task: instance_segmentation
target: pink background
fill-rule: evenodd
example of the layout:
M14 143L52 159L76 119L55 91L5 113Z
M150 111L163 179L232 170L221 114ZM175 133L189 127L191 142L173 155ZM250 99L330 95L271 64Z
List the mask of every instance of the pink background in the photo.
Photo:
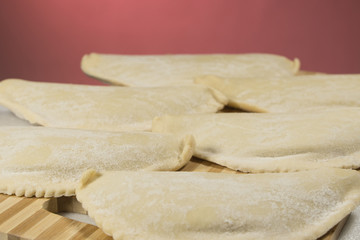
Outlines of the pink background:
M83 54L91 52L129 54L196 53L230 53L263 52L284 55L290 58L298 57L302 62L302 69L332 73L360 73L360 0L304 0L300 1L284 0L121 0L64 0L58 1L42 0L32 1L10 0L0 0L0 79L11 78L21 78L36 81L45 81L101 84L85 75L80 71L80 60Z

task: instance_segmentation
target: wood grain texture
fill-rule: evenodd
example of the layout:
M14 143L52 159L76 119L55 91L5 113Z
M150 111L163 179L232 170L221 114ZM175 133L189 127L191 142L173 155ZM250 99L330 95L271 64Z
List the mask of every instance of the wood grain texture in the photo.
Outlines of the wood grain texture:
M82 240L86 239L95 240L109 240L113 238L105 234L102 230L95 226L66 218L56 214L58 212L67 212L86 213L79 202L74 197L48 198L28 198L4 195L0 194L0 240L27 240L31 239L38 240ZM227 173L242 174L242 173L221 166L210 162L195 158L193 158L190 162L179 171L183 171ZM322 237L318 240L336 240L348 217L347 217Z

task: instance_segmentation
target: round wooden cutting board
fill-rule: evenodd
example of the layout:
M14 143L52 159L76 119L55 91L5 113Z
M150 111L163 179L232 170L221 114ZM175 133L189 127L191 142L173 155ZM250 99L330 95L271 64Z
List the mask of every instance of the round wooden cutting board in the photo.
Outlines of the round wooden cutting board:
M79 202L73 197L49 198L30 198L10 196L0 194L0 240L12 240L39 239L48 240L52 239L65 240L72 240L91 239L95 240L110 239L113 238L105 234L102 230L95 226L67 218L57 214L57 212L65 212L86 213ZM190 162L179 171L218 172L241 174L241 173L221 166L216 164L195 158L193 158ZM321 238L321 240L336 240L348 217L347 217Z

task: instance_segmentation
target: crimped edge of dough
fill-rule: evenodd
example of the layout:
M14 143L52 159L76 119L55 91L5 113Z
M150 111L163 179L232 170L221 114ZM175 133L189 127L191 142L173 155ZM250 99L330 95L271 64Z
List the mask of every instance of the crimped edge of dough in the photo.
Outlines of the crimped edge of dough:
M293 168L291 164L274 164L274 162L261 163L261 168L251 166L247 163L251 158L249 156L249 160L244 162L240 162L237 164L232 164L227 161L231 159L222 158L214 156L205 152L195 151L194 156L200 159L204 160L221 165L221 166L226 167L230 169L246 173L278 173L293 172L312 169L321 167L321 165L317 165L316 163L312 164L306 164L306 162L302 163L303 168Z
M181 168L187 164L190 160L194 153L196 144L195 142L195 138L191 135L185 135L182 139L181 138L179 150L180 149L178 156L177 161L173 166L172 168L167 167L165 168L158 168L160 167L155 165L144 169L142 170L147 171L175 171Z
M229 98L221 92L216 89L209 87L207 87L216 101L222 105L223 106L219 106L217 110L221 110L223 107L229 103Z
M337 224L355 209L360 203L360 189L354 188L351 192L346 194L345 200L341 202L335 210L336 214L324 217L321 222L315 225L311 225L310 229L307 229L303 231L299 231L294 234L290 234L291 239L298 240L310 240L319 238L325 234L333 227ZM91 207L87 204L83 202L83 198L78 193L76 195L77 200L82 204L83 208L87 211L89 216L95 221L97 226L103 230L106 234L110 236L114 236L115 229L111 227L113 223L104 217L97 214L94 214L96 207ZM86 185L100 176L101 175L94 170L87 170L83 175L85 183ZM77 186L77 190L83 188L84 186L83 184L82 187ZM282 239L288 236L278 236ZM305 231L308 234L304 234ZM117 238L120 236L116 236Z
M7 79L0 82L0 104L7 108L18 117L27 121L32 124L39 125L47 127L70 128L75 129L96 130L111 131L130 131L128 130L137 131L151 131L151 124L152 120L146 120L133 124L123 124L116 128L116 129L112 127L108 128L104 127L97 129L87 125L81 126L63 126L56 124L50 123L40 115L24 107L16 101L11 98L6 96L6 92L1 88L2 84L9 84L12 80L19 81L27 81L20 79ZM200 104L195 110L200 113L203 112L216 112L224 108L224 107L229 101L227 97L219 91L206 86L200 86L194 85L193 88L199 88L199 91L204 91L203 95L204 94L210 94L208 101L201 105ZM2 90L5 94L1 94Z
M316 239L324 235L325 234L332 228L342 220L349 214L358 206L360 202L360 198L359 195L360 191L358 191L356 196L356 193L352 193L334 212L336 212L337 213L330 216L324 217L323 221L321 221L321 223L316 225L312 225L312 226L307 235L301 234L300 235L298 239L305 239L309 240Z
M185 164L189 162L195 150L195 145L196 145L194 137L191 135L187 135L181 140L180 147L180 153L178 157L178 164L174 166L173 170L177 170L184 166ZM107 235L112 236L114 235L114 230L110 227L104 227L107 226L111 226L111 224L107 219L92 213L95 212L94 208L90 207L84 202L82 197L75 193L76 197L78 201L82 203L83 208L88 211L88 215L95 221L97 226L103 230ZM95 180L101 176L102 174L93 169L89 169L83 173L81 178L76 188L75 192L77 192L82 189ZM165 169L163 170L170 171L169 169ZM149 170L151 169L146 169Z
M269 158L269 162L263 163L258 167L254 167L254 163L249 165L250 160L257 157L251 157L246 161L235 164L228 163L228 159L215 156L201 151L195 150L194 156L203 160L215 163L233 170L249 173L272 173L291 172L304 171L313 169L318 168L338 168L351 170L360 168L360 161L356 162L352 161L348 161L338 165L331 162L315 162L300 160L288 161L293 157L290 155L285 156L279 157L271 161ZM158 124L159 128L155 129L161 131L161 124Z
M223 93L217 89L213 87L206 84L199 83L196 81L202 77L195 77L193 81L194 84L198 86L200 86L209 90L211 94L218 103L221 104L221 105L217 107L217 111L218 111L224 108L224 106L228 105L230 101L230 99ZM212 76L210 77L214 77L216 76ZM207 75L206 77L208 77Z
M311 225L309 232L310 233L306 235L301 233L297 236L299 240L303 239L307 240L316 239L324 235L333 227L337 224L355 209L360 203L360 188L353 188L353 190L347 193L345 199L339 205L336 210L333 211L336 213L329 216L325 216L320 223L315 225ZM352 171L357 174L360 173L354 170L346 170L348 171Z
M18 117L27 121L32 124L36 124L46 126L47 122L39 115L25 108L21 105L14 101L10 98L6 97L6 93L5 92L5 96L1 93L3 90L2 88L3 84L8 84L8 82L10 82L14 80L17 81L25 81L21 79L4 79L0 84L0 104L7 108Z
M30 197L52 197L71 196L75 195L75 187L65 187L65 183L63 184L60 183L61 188L54 186L55 184L49 183L49 186L44 187L40 187L30 188L27 186L18 186L10 184L1 185L1 175L0 178L0 193L11 195ZM149 171L166 171L177 170L179 169L189 162L195 150L195 138L191 135L187 135L180 141L180 149L177 160L178 160L172 168L168 168L160 169L158 165L153 165L148 168L142 170ZM78 187L81 189L88 184L93 181L102 175L92 168L83 173ZM26 176L22 177L26 179Z
M95 53L84 54L81 60L80 67L83 73L90 77L95 79L101 82L114 85L128 87L129 85L119 81L111 78L108 78L99 74L98 73L98 72L93 70L94 67L97 67L97 63L102 60L101 59L101 54Z
M94 169L87 169L82 175L76 189L83 189L84 187L92 182L101 176L102 174Z
M0 193L11 195L30 197L52 197L71 196L75 195L75 189L76 185L73 187L65 187L65 183L60 183L61 188L58 188L56 183L55 184L49 183L49 186L44 187L40 187L30 188L27 186L18 186L10 184L1 185L1 175L0 178ZM142 170L147 171L170 171L179 169L189 162L195 150L195 145L196 145L194 137L191 135L186 135L180 142L180 149L176 163L170 168L166 167L162 169L157 165L154 165ZM80 189L102 175L92 168L83 173L78 186ZM26 179L26 176L22 177Z
M204 92L200 94L209 95L210 95L208 101L203 103L204 104L199 105L195 108L191 109L197 113L214 113L219 111L225 107L229 100L224 94L217 90L207 86L203 85L199 85L193 84L194 85L182 86L180 87L189 87L197 89L200 92ZM193 114L195 113L188 112L182 114Z
M21 105L11 101L8 101L0 97L0 104L5 107L9 109L13 114L19 118L27 121L31 124L36 125L48 126L47 122L42 118L38 115L32 112L21 106Z
M104 233L110 236L114 236L114 230L111 226L111 222L104 217L101 216L92 212L96 212L96 207L92 207L83 201L83 198L81 194L78 194L78 191L82 189L102 175L102 174L93 169L88 169L90 170L85 171L82 176L78 185L75 190L76 194L75 195L77 200L81 203L83 208L87 211L89 217L93 219L98 227L103 230Z
M47 121L39 115L30 110L29 110L16 102L3 98L0 93L0 104L8 109L16 116L21 119L25 120L31 124L40 126L49 127L61 128L72 129L77 129L95 131L140 131L144 131L148 132L151 131L151 120L135 123L137 124L124 124L115 129L115 128L111 127L107 128L108 127L96 128L86 125L82 126L67 126L67 127L56 125L58 124L52 124ZM1 87L1 82L0 85Z
M50 185L46 187L42 187L38 186L36 187L30 188L26 186L15 186L11 184L6 184L2 186L0 184L0 193L10 195L14 195L20 197L35 197L39 198L44 197L55 197L70 196L74 196L75 194L75 186L73 187L65 187L64 185L66 184L59 184L63 186L61 188L57 188L56 186Z
M83 208L87 211L89 217L93 219L98 227L106 234L113 237L114 233L114 229L112 228L111 227L111 222L105 218L97 214L94 214L93 212L94 210L94 213L96 208L91 207L87 204L83 202L83 198L79 197L77 193L76 196L77 200L81 203Z
M213 75L204 75L202 76L197 77L194 79L194 83L197 84L208 87L214 91L221 93L221 95L225 96L228 100L225 104L226 105L239 109L249 112L265 113L269 112L266 110L250 104L237 101L229 96L228 96L220 90L210 84L208 84L208 81L214 82L215 81L217 82L222 80L223 78Z
M80 63L80 67L84 74L88 76L104 83L121 86L129 86L131 85L127 84L120 80L118 80L104 76L98 73L98 71L94 70L98 65L98 64L101 60L101 54L93 52L88 54L83 55L83 56ZM272 54L270 55L281 57L285 59L286 61L290 62L292 66L291 70L293 74L295 74L299 72L301 64L300 60L297 57L292 60L289 59L284 56L276 55Z

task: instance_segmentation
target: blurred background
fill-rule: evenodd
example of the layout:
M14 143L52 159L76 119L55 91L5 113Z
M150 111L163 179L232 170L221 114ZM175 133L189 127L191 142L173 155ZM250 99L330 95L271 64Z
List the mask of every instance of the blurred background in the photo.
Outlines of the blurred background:
M0 79L11 78L21 78L34 81L42 81L101 84L83 74L80 69L81 56L89 52L127 54L207 53L274 53L291 58L298 57L302 63L301 68L305 70L332 73L360 73L360 0L306 0L300 1L278 0L106 0L99 1L91 0L63 0L59 1L39 0L35 1L9 0L0 0Z

